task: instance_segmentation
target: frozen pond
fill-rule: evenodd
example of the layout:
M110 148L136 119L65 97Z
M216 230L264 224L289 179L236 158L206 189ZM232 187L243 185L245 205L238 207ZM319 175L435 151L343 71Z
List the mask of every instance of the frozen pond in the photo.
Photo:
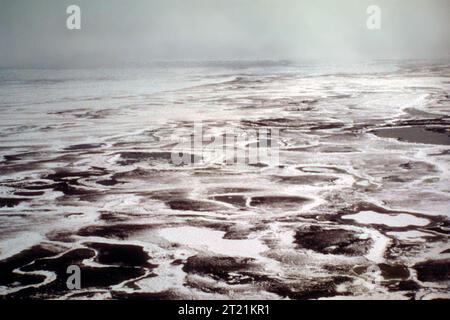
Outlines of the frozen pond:
M260 254L269 248L256 239L252 239L234 240L224 239L225 232L210 230L204 228L186 227L179 227L177 228L172 228L162 229L159 234L168 241L180 244L201 251L209 251L216 254L235 257L260 257Z
M380 224L389 226L394 227L419 226L423 226L428 225L430 221L426 219L418 218L412 215L408 214L381 214L376 212L370 211L363 211L356 214L351 215L343 216L343 219L350 219L355 221L361 224Z

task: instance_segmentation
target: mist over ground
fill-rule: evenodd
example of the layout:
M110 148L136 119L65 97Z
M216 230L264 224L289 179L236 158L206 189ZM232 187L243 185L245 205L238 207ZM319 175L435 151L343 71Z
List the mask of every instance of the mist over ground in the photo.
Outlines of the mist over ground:
M399 0L395 1L371 0L320 0L316 1L294 0L255 0L249 1L227 0L179 0L157 1L136 0L128 2L116 0L39 0L0 0L0 67L57 67L144 64L152 61L191 60L311 60L404 59L425 59L448 58L450 53L450 2L446 0ZM82 30L67 30L66 25L66 8L73 3L81 7ZM378 5L381 10L381 30L369 30L366 26L367 15L366 10L369 5Z

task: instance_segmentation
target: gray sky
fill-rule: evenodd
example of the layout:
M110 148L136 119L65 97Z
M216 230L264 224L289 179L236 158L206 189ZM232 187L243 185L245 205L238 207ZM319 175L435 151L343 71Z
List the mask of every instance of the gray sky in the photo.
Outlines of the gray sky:
M321 59L421 58L450 58L450 0L444 0L129 0L0 0L0 66L44 66L121 65L128 63L144 63L155 60L288 59L292 60ZM80 5L82 12L82 31L70 31L66 29L66 7L71 4ZM372 4L378 5L382 11L382 21L381 30L367 30L366 25L366 8Z

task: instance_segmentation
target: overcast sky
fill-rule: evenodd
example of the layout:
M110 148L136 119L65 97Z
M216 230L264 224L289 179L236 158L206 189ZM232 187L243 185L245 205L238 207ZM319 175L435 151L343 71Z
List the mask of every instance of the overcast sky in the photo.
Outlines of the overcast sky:
M121 65L127 63L144 63L155 60L289 59L294 60L317 59L424 58L450 58L450 0L129 0L0 0L0 66L55 66L59 67L102 64ZM69 32L66 27L66 7L71 4L80 5L82 12L82 30ZM381 30L368 30L366 26L366 8L373 3L382 9Z

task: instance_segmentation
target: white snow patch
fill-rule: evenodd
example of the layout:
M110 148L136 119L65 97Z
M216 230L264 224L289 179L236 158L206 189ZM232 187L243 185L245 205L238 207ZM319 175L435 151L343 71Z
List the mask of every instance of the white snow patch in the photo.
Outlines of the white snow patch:
M166 228L159 231L159 235L169 241L187 246L194 249L209 251L227 256L250 257L260 257L260 254L269 248L257 239L234 240L224 239L225 232L201 228L186 226L188 227L182 227Z
M399 214L384 214L372 211L362 211L356 214L343 216L342 219L350 219L355 221L361 224L381 224L393 227L421 226L425 226L429 224L430 221L426 219L416 217L412 215L403 213Z

